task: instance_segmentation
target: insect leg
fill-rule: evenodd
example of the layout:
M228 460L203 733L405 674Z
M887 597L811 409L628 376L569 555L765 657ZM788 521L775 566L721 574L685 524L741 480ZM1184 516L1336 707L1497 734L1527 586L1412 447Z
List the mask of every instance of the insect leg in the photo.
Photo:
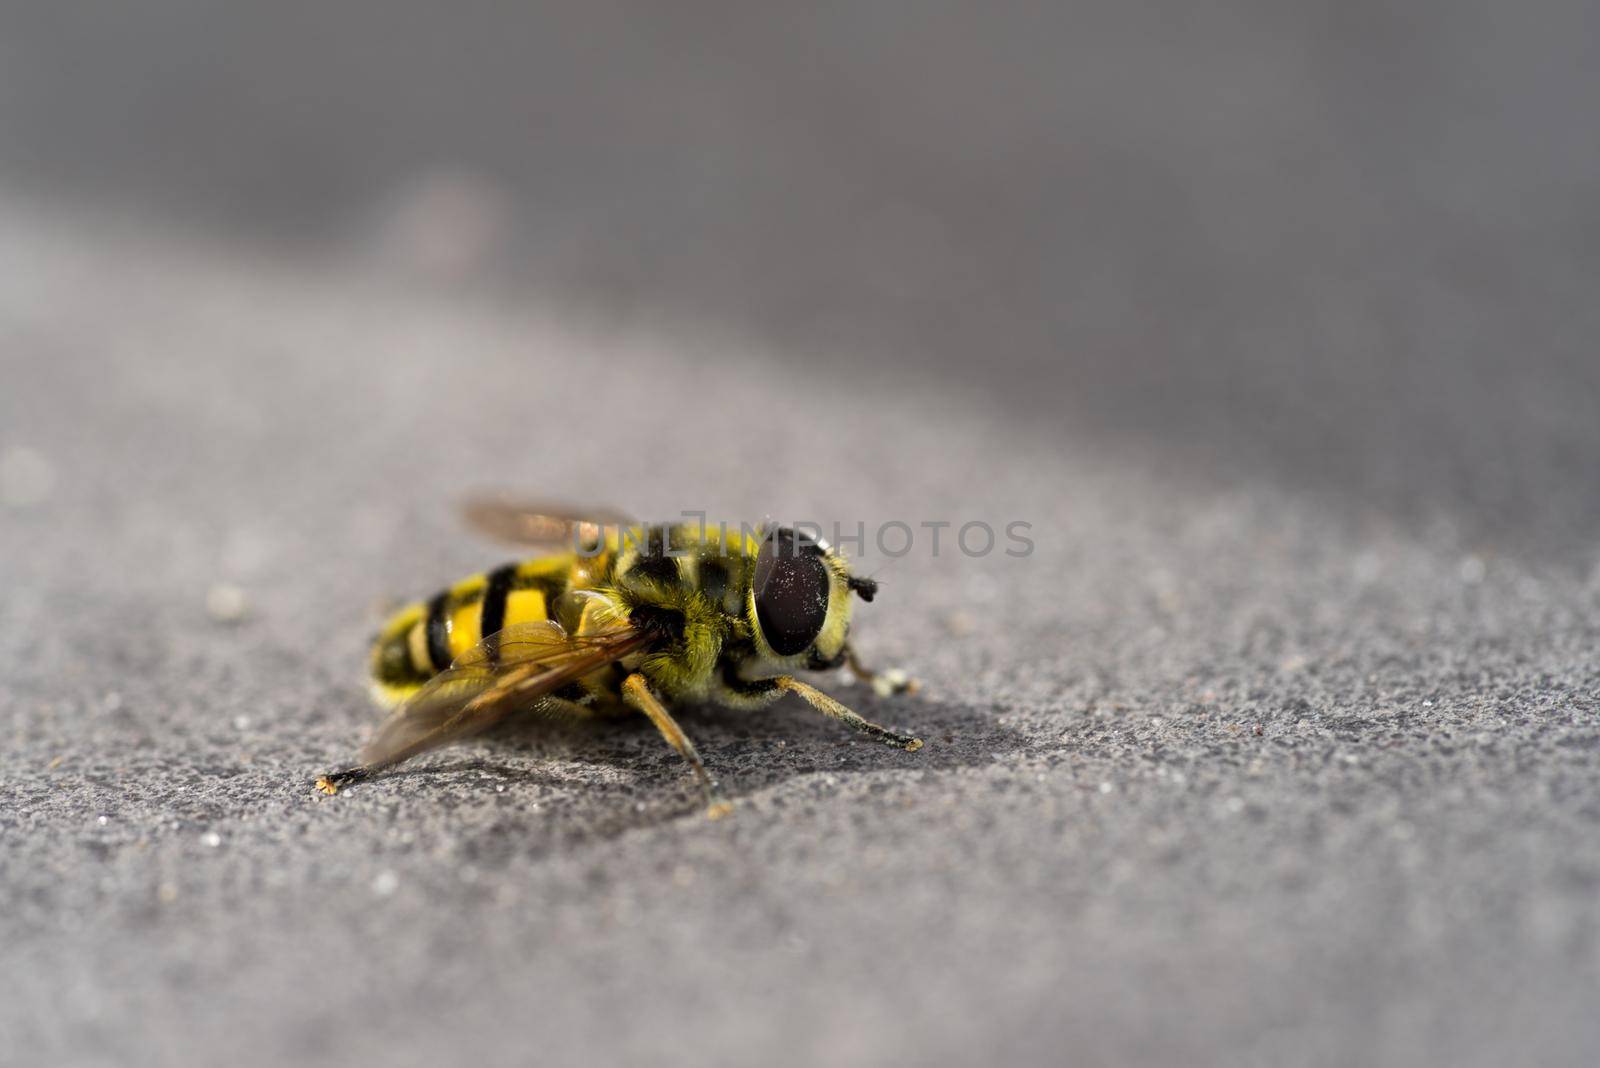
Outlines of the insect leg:
M869 685L881 696L915 693L919 687L918 682L899 669L891 669L881 672L876 672L866 667L858 658L853 648L846 644L845 651L846 664L853 675L860 681Z
M573 723L594 718L600 714L600 710L593 706L564 698L551 696L542 699L532 710L539 715L553 720L564 721Z
M722 798L716 782L710 778L692 742L658 699L650 690L645 678L639 673L632 673L622 683L622 694L625 702L648 717L668 743L672 745L689 764L701 786L707 806L706 814L709 819L718 819L731 813L733 807Z
M368 780L376 773L400 763L414 755L433 747L436 743L435 739L449 737L468 715L471 708L463 708L441 724L408 745L381 759L327 774L318 778L313 786L317 791L330 796L336 795L341 788Z
M900 734L865 719L831 697L790 676L781 676L772 680L779 689L795 693L819 711L846 724L856 730L883 743L912 752L919 750L924 745L921 740L912 736Z
M337 794L340 788L363 781L370 777L370 770L362 765L328 773L318 778L315 783L315 790L330 796Z

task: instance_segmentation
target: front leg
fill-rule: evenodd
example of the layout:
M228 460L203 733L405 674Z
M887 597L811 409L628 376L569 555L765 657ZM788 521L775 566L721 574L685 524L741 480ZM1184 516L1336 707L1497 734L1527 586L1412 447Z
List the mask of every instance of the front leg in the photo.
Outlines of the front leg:
M722 798L718 784L708 774L692 742L649 687L648 683L642 674L633 673L626 678L622 686L622 697L627 704L650 719L663 737L687 762L700 785L706 806L705 812L708 819L720 819L732 813L732 805Z
M779 676L768 681L778 690L797 694L819 711L878 741L913 753L923 747L923 742L918 738L893 731L865 719L839 702L805 683L788 676Z

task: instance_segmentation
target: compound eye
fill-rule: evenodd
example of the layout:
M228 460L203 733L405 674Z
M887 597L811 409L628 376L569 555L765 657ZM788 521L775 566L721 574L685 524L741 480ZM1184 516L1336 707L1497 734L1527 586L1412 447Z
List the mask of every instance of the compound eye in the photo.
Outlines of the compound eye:
M753 586L758 625L772 651L781 656L795 655L809 648L821 632L828 610L830 591L829 571L818 554L816 545L788 528L779 528L768 535L758 554L753 575Z

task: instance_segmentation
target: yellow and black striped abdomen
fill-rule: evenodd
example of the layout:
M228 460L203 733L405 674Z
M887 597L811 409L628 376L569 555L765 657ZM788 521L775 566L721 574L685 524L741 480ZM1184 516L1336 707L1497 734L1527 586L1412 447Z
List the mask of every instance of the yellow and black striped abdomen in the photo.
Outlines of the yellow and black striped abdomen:
M374 643L371 658L372 687L374 698L384 705L396 704L483 639L507 626L553 618L555 600L568 589L575 561L572 553L514 563L465 579L426 601L409 604L390 617Z

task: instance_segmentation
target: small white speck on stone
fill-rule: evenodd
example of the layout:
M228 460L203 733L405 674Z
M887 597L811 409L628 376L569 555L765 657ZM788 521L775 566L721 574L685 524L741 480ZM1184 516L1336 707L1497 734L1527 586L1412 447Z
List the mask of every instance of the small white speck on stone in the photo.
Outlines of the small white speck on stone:
M504 784L496 784L496 793L505 793L505 788Z
M227 582L212 583L206 594L205 604L208 615L215 621L227 623L238 622L248 615L250 606L247 594L241 587Z
M109 817L105 815L101 815L97 817L97 823L102 826L109 824Z
M251 721L249 717L244 715L238 715L234 717L233 724L236 730L243 731L247 730L251 726Z
M209 848L216 848L220 846L222 841L221 836L217 832L211 831L204 834L201 838L202 844Z
M0 451L0 504L10 508L23 509L41 504L50 497L56 482L55 469L48 459L34 449L21 446L13 446Z
M392 870L383 870L373 880L371 888L374 894L381 897L391 896L399 886L399 878Z
M103 707L106 712L117 712L122 706L123 700L119 692L112 691L107 693L103 701Z
M1113 791L1114 787L1112 783L1108 781L1102 781L1099 785L1098 789L1101 794L1109 794Z
M1235 796L1227 799L1225 805L1228 812L1232 814L1236 814L1243 811L1245 804L1244 800L1239 797Z

